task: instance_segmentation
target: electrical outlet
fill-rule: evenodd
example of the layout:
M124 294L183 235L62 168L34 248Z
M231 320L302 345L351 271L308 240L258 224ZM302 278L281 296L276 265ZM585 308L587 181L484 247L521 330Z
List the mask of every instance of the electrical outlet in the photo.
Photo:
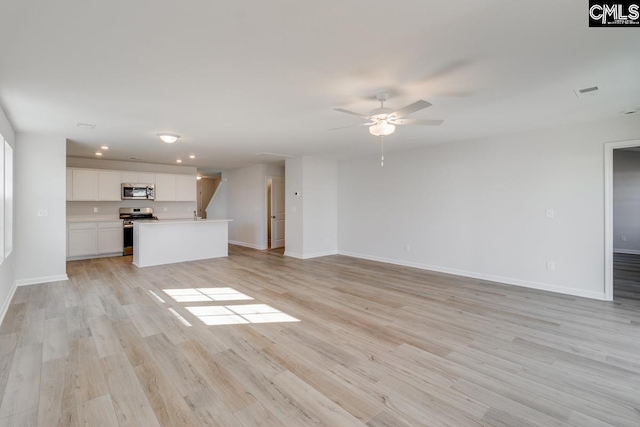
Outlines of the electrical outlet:
M98 207L94 207L93 210L94 213L98 213L99 211Z
M166 207L164 207L163 211L166 212L167 212L168 208Z
M555 269L555 263L552 261L547 261L546 264L546 269L550 271L554 271Z
M410 247L409 245L405 245L404 250L405 248L405 252L410 252Z
M550 208L546 210L546 217L549 218L554 218L554 209Z
M44 217L48 216L48 210L46 209L38 209L37 212L37 216L40 217Z
M626 242L627 240L626 236L621 236L621 240L622 242Z

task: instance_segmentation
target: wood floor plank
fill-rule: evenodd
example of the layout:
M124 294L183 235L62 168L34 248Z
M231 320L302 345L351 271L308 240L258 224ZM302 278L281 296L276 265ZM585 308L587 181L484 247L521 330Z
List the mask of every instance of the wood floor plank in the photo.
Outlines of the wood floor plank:
M282 250L260 251L231 245L230 257L138 269L131 264L131 256L68 262L69 280L18 288L0 327L0 425L65 426L238 426L245 427L322 426L414 427L418 426L633 427L640 425L640 255L614 255L614 302L604 302L335 255L308 260L282 257ZM169 295L168 289L199 293L196 299ZM297 322L279 322L287 316L297 318Z
M150 427L159 427L160 425L131 365L124 353L117 353L103 358L102 361L104 374L109 387L111 397L117 418L121 427L137 427L141 426Z

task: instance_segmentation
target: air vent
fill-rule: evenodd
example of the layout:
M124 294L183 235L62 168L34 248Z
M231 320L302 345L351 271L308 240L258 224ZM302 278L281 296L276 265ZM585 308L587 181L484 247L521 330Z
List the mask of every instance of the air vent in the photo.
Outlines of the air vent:
M295 156L290 155L274 153L265 152L261 152L254 155L257 156L268 156L277 157L292 158Z
M589 87L581 89L574 90L575 93L578 98L582 97L593 96L597 94L600 90L598 86L591 86L593 87Z
M130 158L128 159L130 160L144 160L141 158L132 157Z
M79 128L87 129L91 129L91 130L95 129L96 125L95 124L91 124L78 122L76 126Z

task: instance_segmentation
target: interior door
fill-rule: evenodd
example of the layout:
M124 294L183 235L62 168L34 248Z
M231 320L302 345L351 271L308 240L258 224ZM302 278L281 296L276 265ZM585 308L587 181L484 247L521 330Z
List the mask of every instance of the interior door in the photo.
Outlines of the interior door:
M274 177L272 180L271 203L271 228L272 232L271 241L271 247L272 249L284 247L285 243L285 181L283 177Z

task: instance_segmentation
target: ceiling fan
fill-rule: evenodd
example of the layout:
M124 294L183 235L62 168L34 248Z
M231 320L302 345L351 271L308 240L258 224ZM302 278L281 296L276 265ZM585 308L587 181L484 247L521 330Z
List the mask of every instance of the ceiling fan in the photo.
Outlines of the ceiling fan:
M331 129L332 130L361 126L369 126L369 132L375 136L386 136L390 135L394 132L397 125L418 125L437 126L442 124L444 120L412 119L403 118L408 115L433 105L425 100L419 100L400 109L396 110L384 107L384 103L389 97L388 92L383 92L376 95L376 99L380 102L380 107L373 110L367 115L360 114L352 111L340 108L334 109L337 111L361 117L370 122Z

